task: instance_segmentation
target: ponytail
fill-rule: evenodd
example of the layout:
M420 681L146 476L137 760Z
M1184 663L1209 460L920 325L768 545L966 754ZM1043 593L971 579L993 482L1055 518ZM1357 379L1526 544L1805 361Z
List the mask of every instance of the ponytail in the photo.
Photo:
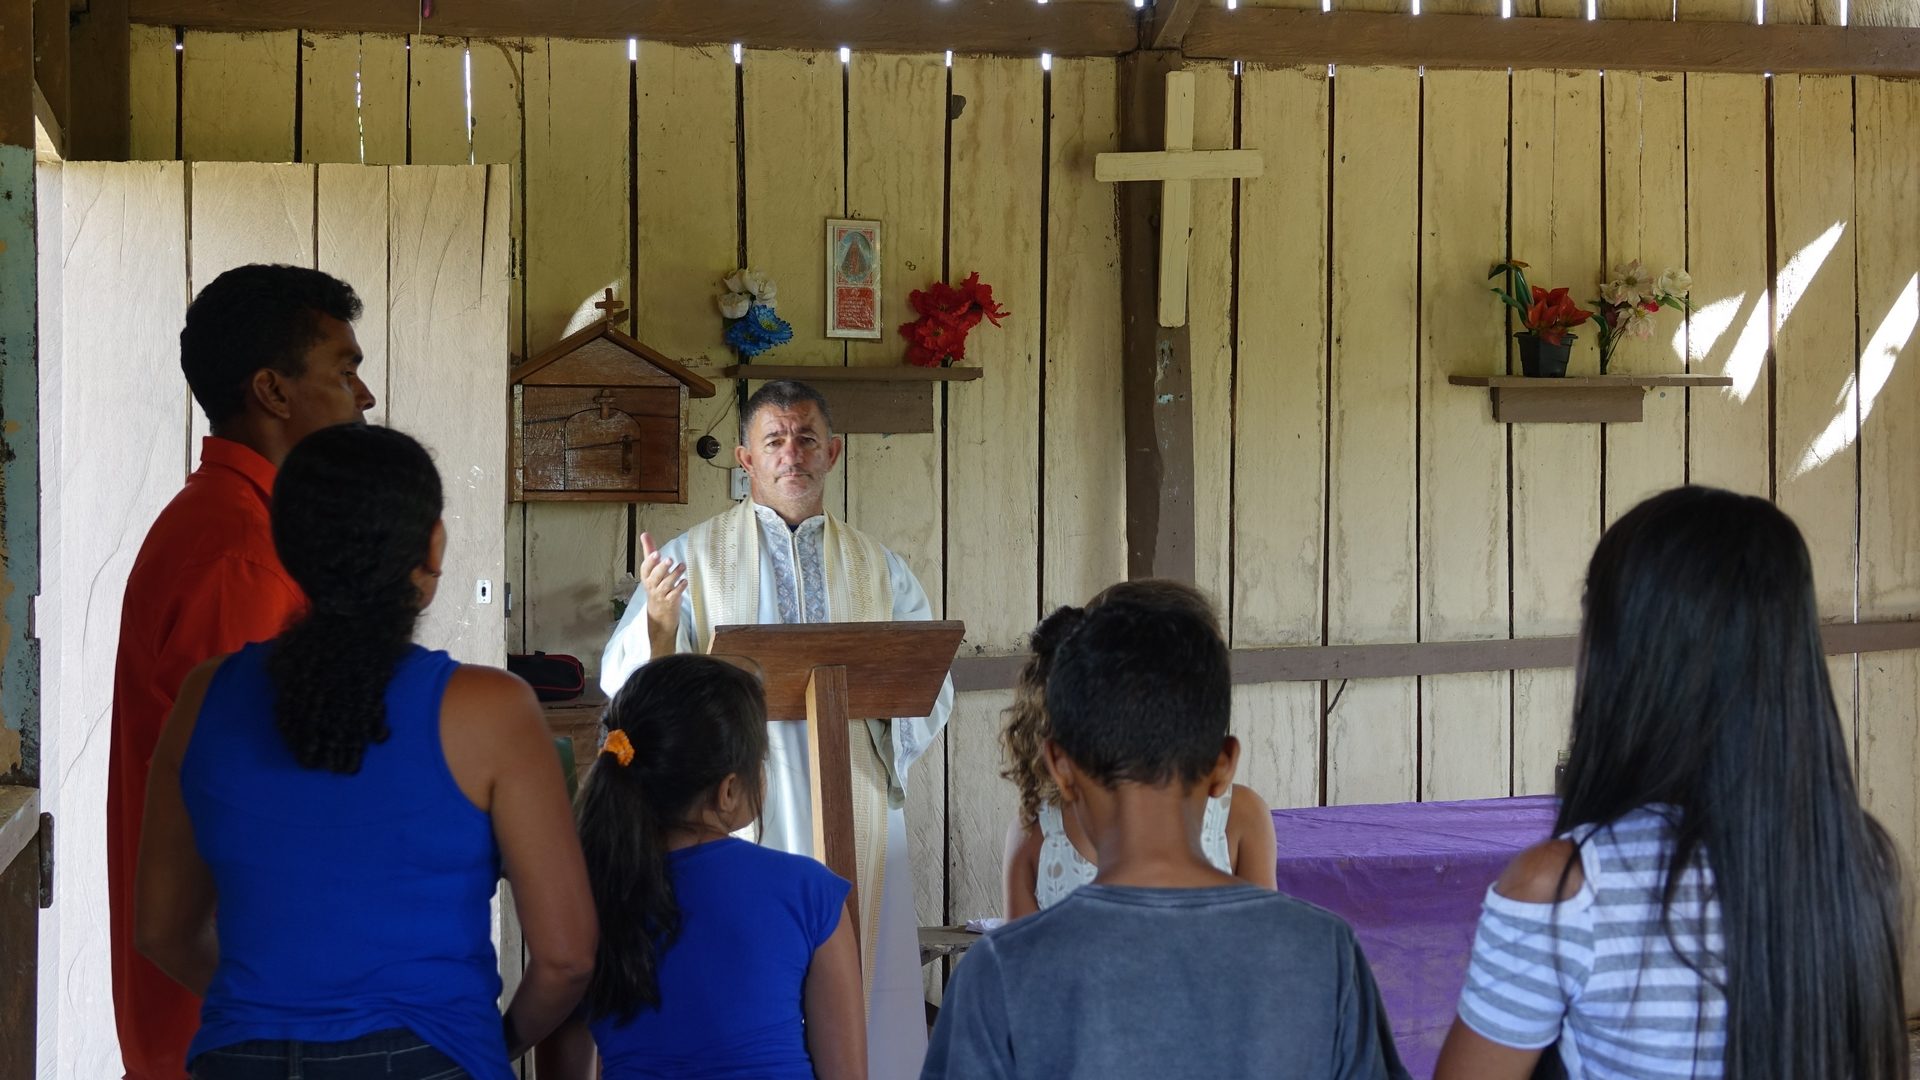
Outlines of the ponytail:
M596 964L585 1000L590 1016L617 1015L624 1023L642 1008L659 1007L658 968L662 955L678 938L682 916L667 872L667 828L648 797L640 761L623 767L609 754L599 756L579 797L577 816L581 844L589 870L589 883L601 925Z
M266 669L275 688L276 726L300 766L346 774L358 772L367 747L388 738L385 694L399 664L409 652L423 600L412 575L428 561L442 507L440 479L425 449L407 435L386 428L350 425L321 430L305 438L290 453L275 483L271 526L281 563L306 594L309 609L271 643Z
M768 749L764 697L757 679L741 669L711 657L676 654L650 662L636 672L608 705L607 729L625 736L631 755L602 753L593 765L577 802L577 825L601 929L594 970L584 1001L589 1018L629 1021L640 1011L660 1007L659 969L664 955L676 942L683 922L668 863L670 833L683 825L730 774L741 780L758 818L763 763Z

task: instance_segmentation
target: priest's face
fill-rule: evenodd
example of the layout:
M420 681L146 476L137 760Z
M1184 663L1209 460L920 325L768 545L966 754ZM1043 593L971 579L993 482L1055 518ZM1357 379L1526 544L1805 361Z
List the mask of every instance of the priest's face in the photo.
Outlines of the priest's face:
M823 512L826 480L841 456L844 441L832 434L817 405L804 400L791 407L764 406L753 416L746 444L736 449L737 462L749 473L753 500L774 510L792 525Z

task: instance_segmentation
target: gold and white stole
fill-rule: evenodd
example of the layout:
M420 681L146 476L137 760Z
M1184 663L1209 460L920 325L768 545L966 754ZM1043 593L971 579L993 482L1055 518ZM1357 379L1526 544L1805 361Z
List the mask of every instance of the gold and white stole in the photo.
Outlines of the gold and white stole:
M692 639L695 649L704 649L715 626L760 624L761 524L752 500L743 500L730 509L691 528L687 535L687 559L699 571L689 575L693 614ZM901 780L892 776L893 762L890 725L886 719L867 720L867 738L852 738L851 766L854 810L855 851L861 911L859 915L863 977L869 1009L887 859L888 814L891 791L904 789ZM892 618L891 578L884 548L861 532L827 514L821 542L830 622L886 622ZM805 611L804 594L798 604Z

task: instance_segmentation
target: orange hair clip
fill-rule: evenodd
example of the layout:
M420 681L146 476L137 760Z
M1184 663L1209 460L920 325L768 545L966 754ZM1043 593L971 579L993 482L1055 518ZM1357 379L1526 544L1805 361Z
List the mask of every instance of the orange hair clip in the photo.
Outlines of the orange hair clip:
M635 751L626 733L622 730L617 728L609 731L600 749L601 754L612 753L620 766L624 767L630 764L634 756Z

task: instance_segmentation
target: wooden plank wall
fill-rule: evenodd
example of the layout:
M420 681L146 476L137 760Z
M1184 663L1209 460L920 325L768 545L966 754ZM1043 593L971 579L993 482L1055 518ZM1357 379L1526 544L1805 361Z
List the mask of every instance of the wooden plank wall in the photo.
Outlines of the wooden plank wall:
M99 691L101 673L113 671L124 583L147 529L197 463L203 418L179 378L178 332L190 292L232 265L267 257L348 274L367 310L356 330L369 359L363 371L387 421L414 434L436 455L444 482L449 540L440 593L423 618L418 639L475 663L504 663L501 604L476 604L475 580L504 581L505 371L472 369L506 335L509 177L502 168L387 169L340 165L136 162L67 164L42 168L41 255L52 285L42 291L43 358L41 371L46 559L41 611L46 769L61 782L46 786L43 806L61 820L59 903L43 921L42 1074L62 1080L118 1075L107 936L104 814L111 700ZM516 928L503 925L511 957Z
M1268 150L1264 177L1196 189L1192 288L1198 572L1240 647L1521 637L1571 632L1586 558L1602 528L1646 495L1692 478L1778 498L1806 527L1829 620L1920 615L1920 492L1909 464L1920 451L1920 384L1912 376L1920 239L1908 198L1920 168L1907 137L1920 108L1908 84L1878 80L1632 73L1198 67L1196 145ZM1090 156L1115 144L1112 62L919 56L730 52L612 41L225 40L162 30L135 34L134 77L181 93L135 109L137 145L196 149L197 48L278 79L280 55L359 57L359 131L392 131L392 109L407 108L407 161L489 160L519 165L512 203L516 306L506 336L525 355L581 323L605 287L628 299L639 336L696 365L726 363L712 300L716 278L744 258L774 270L801 338L776 358L824 365L897 363L896 342L841 344L819 338L819 219L845 212L886 222L887 322L903 321L908 288L978 270L1015 315L1004 329L982 328L973 347L987 378L943 393L936 433L854 438L834 505L908 557L942 613L968 621L970 654L1014 653L1037 616L1122 576L1117 259L1111 191L1090 179ZM1236 723L1247 744L1243 778L1275 804L1495 796L1548 790L1571 699L1571 671L1524 672L1236 687ZM1639 425L1505 427L1491 422L1485 392L1447 385L1448 373L1506 371L1508 322L1481 278L1506 255L1530 261L1536 281L1595 295L1601 269L1628 260L1692 268L1699 312L1619 351L1619 370L1729 373L1732 390L1654 392ZM508 515L517 644L596 657L639 529L664 538L726 505L725 473L696 462L687 507L535 507ZM911 785L913 852L923 921L992 914L1011 790L997 778L999 690L963 694L948 733ZM1868 796L1904 839L1920 839L1920 802L1911 797L1920 655L1835 658L1838 705L1858 735ZM346 153L339 88L308 94L305 74L219 122L231 157L252 156L301 115L298 154ZM732 445L732 396L696 404L690 438L711 429ZM1751 19L1747 0L1682 0L1680 18ZM1674 17L1666 0L1611 0L1611 17ZM406 99L363 90L388 84L394 42L408 58ZM1579 17L1585 5L1557 0L1518 13ZM1580 333L1576 371L1598 366L1592 330ZM1494 0L1447 0L1446 10L1495 13ZM1823 18L1806 4L1779 17Z

